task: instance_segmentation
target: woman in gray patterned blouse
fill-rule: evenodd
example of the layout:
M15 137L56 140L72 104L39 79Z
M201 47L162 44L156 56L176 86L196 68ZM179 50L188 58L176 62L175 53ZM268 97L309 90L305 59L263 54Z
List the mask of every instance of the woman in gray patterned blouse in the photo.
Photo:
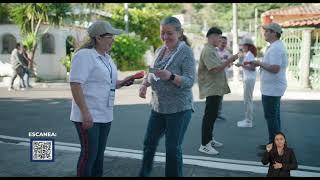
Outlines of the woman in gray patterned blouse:
M139 176L148 176L151 171L156 148L161 137L165 134L166 144L166 161L165 176L182 176L182 151L181 147L186 130L191 119L191 115L193 111L193 101L192 88L195 76L195 62L192 51L183 41L179 41L179 38L182 34L181 22L176 18L172 17L168 17L161 21L160 28L161 38L164 45L157 50L154 62L147 76L141 84L139 92L140 97L145 98L148 86L151 86L152 92L151 104L152 108L144 141L143 158L142 165Z

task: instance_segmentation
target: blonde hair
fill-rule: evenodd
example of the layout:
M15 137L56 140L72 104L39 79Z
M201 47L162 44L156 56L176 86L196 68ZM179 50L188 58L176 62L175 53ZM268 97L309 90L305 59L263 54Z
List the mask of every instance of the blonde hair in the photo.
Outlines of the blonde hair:
M90 49L95 47L96 45L96 39L94 38L88 37L86 41L84 41L86 42L82 44L76 51L76 52L80 50L81 49Z

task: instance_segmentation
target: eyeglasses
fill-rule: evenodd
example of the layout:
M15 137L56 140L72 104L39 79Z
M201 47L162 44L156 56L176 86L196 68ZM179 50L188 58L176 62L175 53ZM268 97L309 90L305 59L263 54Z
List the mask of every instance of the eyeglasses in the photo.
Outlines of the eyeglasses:
M101 37L111 38L109 39L114 39L116 37L113 35L108 35L104 36Z
M115 37L115 36L111 34L102 34L104 35L100 35L100 37L112 38L113 40Z

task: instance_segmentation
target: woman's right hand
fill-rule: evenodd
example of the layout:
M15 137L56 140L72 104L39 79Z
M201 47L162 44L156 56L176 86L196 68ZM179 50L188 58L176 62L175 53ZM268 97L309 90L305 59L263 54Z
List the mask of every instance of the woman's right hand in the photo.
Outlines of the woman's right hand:
M144 98L146 98L147 86L142 84L139 89L139 97Z
M83 119L81 120L83 120L82 123L82 128L84 129L88 129L92 127L93 125L93 120L91 115L88 111L87 113L82 114Z
M273 144L269 144L265 146L267 147L266 148L267 152L270 152L272 148Z

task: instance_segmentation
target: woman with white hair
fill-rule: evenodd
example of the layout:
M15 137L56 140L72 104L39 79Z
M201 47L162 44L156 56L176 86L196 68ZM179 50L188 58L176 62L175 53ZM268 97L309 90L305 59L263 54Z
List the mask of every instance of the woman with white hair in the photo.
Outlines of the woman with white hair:
M160 36L164 45L157 50L153 65L154 71L152 74L150 70L148 75L142 83L139 92L139 96L145 99L148 86L152 88L152 98L151 102L152 108L146 131L144 142L142 165L139 176L149 176L152 168L154 155L159 141L161 137L165 136L166 140L166 159L165 176L183 176L182 167L183 163L182 152L182 145L185 133L189 124L193 110L193 101L192 88L195 76L195 62L191 48L183 41L180 41L179 38L182 34L181 22L175 17L167 17L160 22Z

